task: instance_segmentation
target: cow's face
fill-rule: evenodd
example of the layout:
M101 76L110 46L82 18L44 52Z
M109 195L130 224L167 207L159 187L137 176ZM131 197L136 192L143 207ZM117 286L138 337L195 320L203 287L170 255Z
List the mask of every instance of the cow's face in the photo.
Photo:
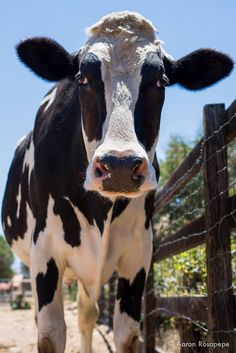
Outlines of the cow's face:
M154 30L148 22L144 24L150 32L139 31L131 21L134 17L127 16L126 24L130 23L130 27L134 29L129 32L125 31L125 27L117 23L121 19L115 19L120 31L111 29L112 23L106 24L106 17L96 28L96 32L81 51L80 56L80 69L77 75L80 87L79 92L82 110L83 134L89 161L89 165L87 170L85 184L85 189L98 191L104 196L121 196L136 197L142 193L156 188L157 182L156 174L153 165L153 161L159 128L161 111L164 100L164 87L167 82L160 43L155 41Z
M81 106L83 136L89 163L86 174L84 186L87 190L97 191L104 196L111 197L115 196L136 197L147 191L155 189L157 184L157 176L153 166L153 162L159 130L161 112L164 100L165 85L179 83L186 88L194 90L204 88L214 83L228 74L231 70L233 65L231 59L224 54L208 49L198 50L177 61L172 60L163 50L160 41L155 38L155 30L151 23L139 15L134 13L126 12L108 15L90 29L90 37L86 45L82 48L77 56L72 56L55 42L47 39L34 38L21 43L18 47L18 53L21 59L38 74L49 80L57 80L67 77L77 81L79 98Z

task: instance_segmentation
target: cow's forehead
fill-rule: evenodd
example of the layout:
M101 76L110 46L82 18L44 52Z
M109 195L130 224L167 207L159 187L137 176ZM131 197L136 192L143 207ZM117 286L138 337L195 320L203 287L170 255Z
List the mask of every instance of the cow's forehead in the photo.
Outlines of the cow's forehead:
M91 53L96 56L101 63L112 70L112 72L122 73L126 73L126 72L131 74L140 69L143 64L150 53L155 52L160 59L162 56L162 50L160 42L156 42L150 43L145 39L141 37L137 38L119 36L119 37L114 36L113 38L104 38L97 40L99 41L88 42L81 52L80 59L81 64L86 58Z

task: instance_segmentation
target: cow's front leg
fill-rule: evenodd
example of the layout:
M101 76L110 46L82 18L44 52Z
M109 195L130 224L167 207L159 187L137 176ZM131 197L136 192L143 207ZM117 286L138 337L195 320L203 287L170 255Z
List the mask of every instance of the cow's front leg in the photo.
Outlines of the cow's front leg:
M143 230L143 233L135 237L134 242L129 251L123 256L118 269L118 282L117 297L115 307L114 330L114 339L118 353L138 353L140 330L141 308L142 297L146 279L150 265L152 250L152 232L151 229L147 230Z
M38 353L64 353L66 338L66 327L64 319L64 315L62 295L62 280L64 269L64 267L58 257L50 254L52 247L48 246L44 248L43 247L34 245L32 250L31 259L31 280L37 306L38 336Z
M99 311L98 308L97 303L91 300L88 295L85 288L81 282L78 282L78 322L80 334L80 349L81 347L80 353L92 353L92 335L94 326L98 318Z

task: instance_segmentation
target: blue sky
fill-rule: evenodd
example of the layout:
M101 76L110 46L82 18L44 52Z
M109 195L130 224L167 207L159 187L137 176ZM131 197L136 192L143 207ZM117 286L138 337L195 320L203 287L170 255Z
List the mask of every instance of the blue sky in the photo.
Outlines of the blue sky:
M196 49L203 47L215 48L229 54L236 61L236 29L235 22L236 4L235 0L197 0L162 1L154 0L124 0L114 1L102 0L98 1L90 0L81 1L77 0L60 1L50 0L33 1L25 0L12 0L0 2L1 61L0 70L0 92L1 102L0 125L0 201L2 198L9 166L13 155L15 146L18 139L32 129L37 109L42 98L50 88L51 84L41 80L35 76L20 63L17 59L14 48L17 42L22 39L33 36L47 36L55 39L69 51L74 52L85 42L86 38L84 29L109 12L124 10L131 10L139 12L151 20L158 30L159 36L165 43L165 49L176 59ZM167 88L165 105L163 110L160 137L157 150L159 157L163 157L170 135L179 134L189 139L193 138L201 128L202 122L202 108L205 103L226 103L227 107L236 97L236 68L229 78L206 90L194 94L178 87Z

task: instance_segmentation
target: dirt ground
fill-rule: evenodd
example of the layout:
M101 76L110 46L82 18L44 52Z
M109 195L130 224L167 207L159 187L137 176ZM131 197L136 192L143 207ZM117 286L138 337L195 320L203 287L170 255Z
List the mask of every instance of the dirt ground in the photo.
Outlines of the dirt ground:
M12 310L8 304L0 305L0 353L37 353L36 345L37 339L37 331L34 319L34 314L33 310ZM66 304L65 309L65 318L67 326L67 341L65 353L79 353L79 337L77 325L77 314L75 305ZM93 341L94 353L110 353L115 352L113 341L112 332L107 332L107 327L103 325L98 325L94 331ZM106 339L104 340L103 335Z

